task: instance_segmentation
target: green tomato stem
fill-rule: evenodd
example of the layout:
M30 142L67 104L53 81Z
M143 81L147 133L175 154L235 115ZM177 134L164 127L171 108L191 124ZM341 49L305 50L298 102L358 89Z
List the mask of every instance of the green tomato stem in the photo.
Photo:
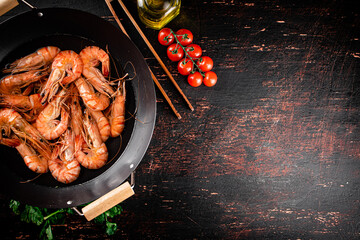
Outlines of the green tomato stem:
M191 56L189 55L185 49L184 45L183 47L182 45L179 41L176 36L180 36L182 35L177 35L171 30L173 29L170 29L171 32L174 36L175 40L176 40L178 45L180 45L182 49L183 49L186 56L185 58L187 57L193 62L193 66L195 65L199 71L200 74L204 77L205 77L205 74L204 73L195 62Z

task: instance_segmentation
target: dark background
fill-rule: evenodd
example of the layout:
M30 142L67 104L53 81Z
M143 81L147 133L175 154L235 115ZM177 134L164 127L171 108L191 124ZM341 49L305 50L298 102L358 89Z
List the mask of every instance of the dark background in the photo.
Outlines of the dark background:
M181 120L177 119L157 88L157 119L153 137L147 152L136 172L135 195L121 204L125 211L111 221L118 223L119 229L115 236L108 237L101 227L76 215L67 216L65 224L52 227L56 239L360 239L360 151L359 147L360 93L360 12L354 1L328 0L310 1L182 1L181 14L166 26L176 30L186 28L193 32L195 41L214 62L214 70L218 76L218 84L211 88L203 86L195 88L188 85L185 77L177 74L176 64L168 60L165 53L166 48L157 42L157 31L146 27L138 20L135 1L124 1L126 5L189 99L196 110L191 112L123 12L119 7L117 13L133 41L137 46L182 116ZM41 228L21 222L8 207L9 199L5 196L0 196L1 216L1 239L37 239ZM38 7L68 7L90 12L116 24L104 1L97 0L49 1L28 1ZM0 22L29 9L21 3L17 8L0 17Z

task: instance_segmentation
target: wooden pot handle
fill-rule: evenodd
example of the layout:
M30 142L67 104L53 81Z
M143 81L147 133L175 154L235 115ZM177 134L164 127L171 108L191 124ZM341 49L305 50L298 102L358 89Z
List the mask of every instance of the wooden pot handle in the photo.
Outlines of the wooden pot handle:
M0 0L0 16L4 14L9 11L15 7L19 4L17 1L18 0Z
M129 183L130 182L126 182L121 185L93 202L82 208L82 212L86 219L89 221L93 219L111 208L125 200L135 194Z

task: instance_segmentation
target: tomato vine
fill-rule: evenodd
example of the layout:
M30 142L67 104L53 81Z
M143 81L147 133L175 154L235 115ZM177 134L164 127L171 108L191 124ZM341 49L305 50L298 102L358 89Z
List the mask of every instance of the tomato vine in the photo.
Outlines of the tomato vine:
M206 56L202 56L202 50L200 46L193 43L193 35L190 30L185 29L181 29L176 32L169 28L164 28L159 31L158 38L159 43L165 46L168 46L167 50L167 54L170 60L175 62L179 61L178 64L178 70L181 75L186 75L188 76L187 80L190 85L196 87L200 86L203 81L205 86L211 87L215 85L217 81L217 76L215 72L211 71L213 67L213 61L210 57ZM191 64L188 64L190 60Z

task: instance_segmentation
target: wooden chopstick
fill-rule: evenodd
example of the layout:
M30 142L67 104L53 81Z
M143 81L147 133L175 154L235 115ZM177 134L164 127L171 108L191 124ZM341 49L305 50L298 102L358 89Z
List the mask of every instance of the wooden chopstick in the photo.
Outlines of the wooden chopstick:
M166 93L157 79L153 73L150 68L149 68L152 78L156 85L159 89L162 94L170 106L177 118L180 119L182 118L180 114L179 114ZM120 28L123 32L125 34L130 38L125 29L121 23L118 17L111 4L112 0L105 0L106 3L108 7L115 19Z
M147 45L157 60L176 88L182 96L187 103L192 112L194 109L190 102L189 101L176 82L167 68L154 49L134 19L121 0L118 0L119 3L132 23Z

